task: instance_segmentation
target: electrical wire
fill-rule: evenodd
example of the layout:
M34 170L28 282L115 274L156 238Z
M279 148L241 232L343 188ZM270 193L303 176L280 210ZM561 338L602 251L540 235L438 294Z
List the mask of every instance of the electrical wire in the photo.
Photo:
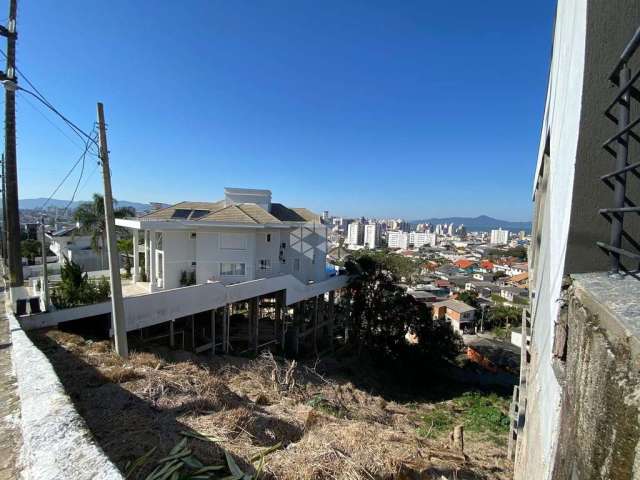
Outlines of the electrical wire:
M81 155L54 190L44 203L40 206L39 210L44 211L44 209L49 202L69 177L75 169L82 161L84 166L84 160L89 150L90 143L88 139L85 145L85 149ZM89 138L90 140L94 140L90 137Z
M86 139L90 139L97 146L96 141L66 117L57 109L46 98L19 68L15 64L14 66L16 70L20 74L36 93L35 93L16 84L15 88L19 91L23 91L31 95L46 106L63 120L72 130L77 135L84 141ZM8 59L6 53L0 49L0 54Z
M85 166L86 150L85 153L82 157L82 165L79 177L75 187L71 198L65 207L64 210L63 214L66 214L68 209L72 204L76 197L80 184L82 180L85 168ZM89 144L89 140L88 139L86 145L88 148Z
M24 99L26 103L30 105L31 108L39 114L52 126L57 130L72 143L76 146L82 150L85 148L84 145L80 144L57 125L38 107L25 95L20 92L20 98Z

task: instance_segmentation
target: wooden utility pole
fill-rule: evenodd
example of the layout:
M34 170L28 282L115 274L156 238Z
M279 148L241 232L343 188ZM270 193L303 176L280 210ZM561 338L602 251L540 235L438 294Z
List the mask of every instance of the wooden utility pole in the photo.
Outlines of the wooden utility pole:
M44 311L48 311L49 307L49 293L48 274L46 241L45 230L45 217L46 216L42 215L41 220L41 232L42 238L41 242L42 260L43 276L42 287L43 297Z
M7 37L7 59L6 68L5 99L5 184L7 231L7 244L8 264L10 276L10 287L23 286L23 277L20 246L20 233L17 172L15 105L15 50L17 34L16 29L17 0L10 0L8 26L4 29L0 33Z
M112 306L112 326L114 334L116 352L123 358L128 358L128 350L121 281L120 274L120 266L118 256L111 184L109 160L109 153L107 143L103 104L99 102L97 106L98 125L99 129L100 157L102 164L104 188L104 202L106 233L110 273Z

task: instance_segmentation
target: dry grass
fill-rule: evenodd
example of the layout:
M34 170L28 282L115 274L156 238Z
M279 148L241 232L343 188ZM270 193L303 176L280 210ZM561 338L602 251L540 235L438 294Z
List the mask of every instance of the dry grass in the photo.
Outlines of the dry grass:
M154 447L159 447L151 458L156 460L167 454L184 430L208 436L213 442L195 441L191 448L199 459L208 464L224 463L224 451L229 452L246 472L255 472L258 467L251 459L268 447L281 443L282 447L267 456L262 472L264 478L295 479L442 479L510 479L510 466L505 457L504 448L477 435L466 438L466 456L452 452L443 438L425 438L419 434L421 415L433 408L430 404L403 405L371 394L344 380L330 379L319 374L314 366L276 360L268 353L254 361L226 356L205 361L184 352L134 352L126 362L115 355L109 343L85 341L82 337L53 330L33 337L49 357L92 432L108 456L124 471L125 466ZM142 467L138 472L142 479L151 469Z

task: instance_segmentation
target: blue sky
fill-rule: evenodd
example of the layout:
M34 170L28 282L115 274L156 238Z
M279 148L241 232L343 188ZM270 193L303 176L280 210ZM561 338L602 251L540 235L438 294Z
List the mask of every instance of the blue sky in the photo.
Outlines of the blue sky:
M18 66L55 106L87 131L94 125L96 100L104 102L108 125L115 198L138 201L218 200L224 186L271 188L275 201L345 215L420 217L487 214L514 221L531 218L530 192L545 96L555 2L551 0L521 1L506 0L418 1L221 1L40 0L19 3ZM18 150L20 198L47 197L81 153L78 140L71 141L49 123L66 128L32 99L18 95ZM85 199L102 188L95 161L88 161L78 197ZM70 198L80 171L76 171L55 198Z

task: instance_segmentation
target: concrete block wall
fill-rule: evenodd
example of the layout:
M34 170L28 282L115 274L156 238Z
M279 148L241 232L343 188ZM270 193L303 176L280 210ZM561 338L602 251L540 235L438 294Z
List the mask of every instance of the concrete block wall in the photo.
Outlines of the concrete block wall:
M568 338L566 363L559 366L564 369L564 378L560 375L563 388L556 457L552 476L553 480L617 480L640 479L640 339L637 328L640 320L640 281L634 279L618 280L608 278L606 274L576 275L568 296Z

